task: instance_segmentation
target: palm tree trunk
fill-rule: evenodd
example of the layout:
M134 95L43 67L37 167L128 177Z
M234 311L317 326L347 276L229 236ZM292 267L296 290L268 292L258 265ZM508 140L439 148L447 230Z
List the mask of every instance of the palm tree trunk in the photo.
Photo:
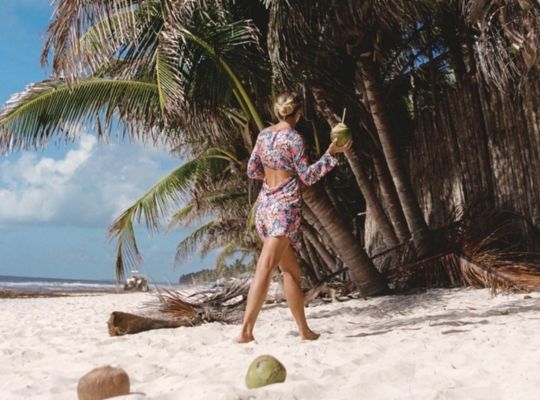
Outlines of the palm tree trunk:
M314 228L317 233L321 236L323 243L326 247L326 248L331 249L334 254L337 254L337 250L335 245L332 239L321 223L309 207L307 203L303 205L303 210L302 214L308 224Z
M415 195L414 195L410 181L406 174L405 169L393 140L389 124L383 108L380 91L377 82L374 63L372 59L372 53L370 52L360 56L360 65L368 99L370 109L387 163L389 169L401 203L404 214L414 242L418 257L422 257L426 255L430 248L429 237L429 232Z
M371 152L378 183L385 208L400 243L405 243L411 236L406 220L401 207L397 193L383 156L381 156L371 145L372 149Z
M389 246L397 245L398 241L397 236L384 211L381 203L377 197L373 185L369 180L361 164L358 156L358 152L355 148L358 144L354 141L353 146L350 150L344 153L348 161L356 180L357 184L361 191L367 206L373 214L375 222L382 233L384 242ZM335 118L335 114L327 100L330 96L326 95L322 88L314 89L314 96L320 113L324 115L329 125L331 126L338 122ZM354 111L348 114L350 115L348 121L354 129L361 126L356 117Z
M362 121L367 134L372 139L366 141L372 158L381 194L383 205L400 243L405 243L411 236L392 178L389 172L387 164L382 153L381 145L377 133L377 129L374 124L371 114L368 110L370 109L366 90L360 68L357 68L356 77L356 84L360 86L361 97L359 102L364 106L359 108L362 116Z
M322 270L320 264L319 266L319 261L316 256L315 251L313 247L309 241L307 240L305 236L304 235L302 239L306 249L309 259L318 281L322 280L321 279L321 272Z
M335 258L330 254L317 238L313 230L314 229L307 225L303 229L303 233L305 237L313 246L319 254L330 271L333 272L337 271Z
M383 294L388 289L383 277L377 270L363 249L354 237L345 227L345 222L338 216L319 183L304 189L303 198L309 207L322 223L328 233L332 238L336 246L337 252L343 261L348 267L353 282L360 291L363 296L369 296Z
M309 256L307 252L306 246L302 246L304 247L299 251L300 254L299 263L304 276L306 276L312 285L314 285L320 280L314 268L309 259Z
M350 165L359 187L365 199L368 209L372 213L374 220L382 235L384 242L390 247L398 244L398 238L384 211L381 203L377 197L375 190L372 184L369 180L360 162L356 149L356 143L349 150L344 153Z
M332 190L332 189L328 183L328 181L324 181L324 189L329 198L329 199L336 210L338 213L339 211L339 205L335 195Z

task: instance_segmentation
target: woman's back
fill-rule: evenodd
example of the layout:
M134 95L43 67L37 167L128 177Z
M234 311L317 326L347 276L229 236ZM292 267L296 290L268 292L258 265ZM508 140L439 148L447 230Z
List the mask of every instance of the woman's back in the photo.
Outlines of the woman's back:
M275 130L267 129L261 131L257 140L259 147L259 157L264 168L268 168L278 170L282 169L293 173L295 172L293 154L291 150L291 145L297 139L293 137L294 134L299 135L292 128L288 128Z
M259 133L258 137L249 161L247 171L248 177L255 179L264 180L265 176L265 169L278 170L285 170L292 174L296 174L304 184L309 185L313 184L329 172L337 163L337 159L327 151L323 155L318 161L311 165L309 163L304 139L295 129L291 128L276 129L266 128Z

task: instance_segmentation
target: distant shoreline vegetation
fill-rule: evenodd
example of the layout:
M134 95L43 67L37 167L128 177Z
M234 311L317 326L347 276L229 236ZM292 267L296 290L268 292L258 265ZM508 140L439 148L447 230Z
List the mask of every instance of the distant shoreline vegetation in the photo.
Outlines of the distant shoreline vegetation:
M249 273L253 271L252 265L243 263L237 258L232 264L226 265L221 269L206 269L181 275L178 284L196 284L213 282L221 278L225 278L236 277L246 273Z

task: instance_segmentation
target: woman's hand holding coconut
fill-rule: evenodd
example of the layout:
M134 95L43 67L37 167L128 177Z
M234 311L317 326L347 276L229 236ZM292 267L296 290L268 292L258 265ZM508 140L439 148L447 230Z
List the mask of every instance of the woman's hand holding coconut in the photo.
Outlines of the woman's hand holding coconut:
M330 135L332 141L328 149L329 153L333 156L335 153L344 152L351 148L352 142L351 133L348 127L343 123L338 123L332 130Z
M328 150L331 155L333 155L340 152L344 152L348 150L352 145L352 139L349 140L345 146L339 147L337 144L338 139L337 138L333 140L333 141L329 146L329 150Z

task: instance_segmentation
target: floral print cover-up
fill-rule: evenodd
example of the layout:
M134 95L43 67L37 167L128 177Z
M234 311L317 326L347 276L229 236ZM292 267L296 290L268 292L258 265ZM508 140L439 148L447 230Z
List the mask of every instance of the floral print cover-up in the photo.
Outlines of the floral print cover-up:
M326 151L319 160L310 165L308 158L304 138L295 130L290 128L274 131L267 129L261 131L258 136L247 166L247 174L249 178L263 181L262 187L257 199L257 204L255 212L255 226L261 239L270 236L287 236L292 246L297 250L302 249L301 230L301 210L302 206L301 189L301 184L309 186L315 183L331 171L338 162L337 158ZM275 169L283 169L295 174L275 187L268 187L264 173L264 167Z

